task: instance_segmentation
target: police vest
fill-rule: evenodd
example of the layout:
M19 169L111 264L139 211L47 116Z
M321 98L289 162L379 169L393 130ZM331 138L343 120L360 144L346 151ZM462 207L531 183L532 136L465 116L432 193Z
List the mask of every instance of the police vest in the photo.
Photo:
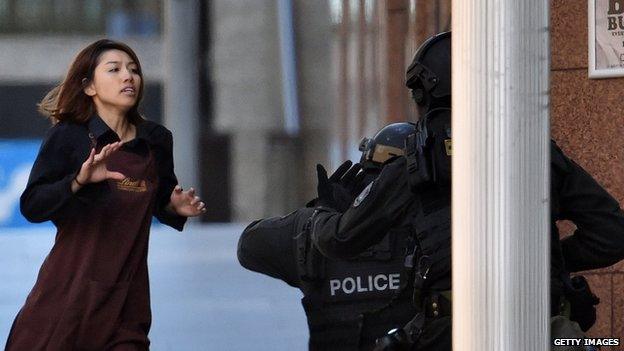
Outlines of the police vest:
M363 350L372 349L376 338L381 337L393 328L400 328L417 313L412 304L411 289L406 289L409 272L405 267L405 258L412 250L411 227L407 225L391 229L381 242L353 259L343 260L335 260L323 257L309 242L309 235L299 235L297 239L299 272L304 283L301 288L303 293L302 304L307 316L310 335L309 346L310 350Z
M451 290L451 210L448 198L436 195L434 199L423 199L412 213L413 217L412 221L414 230L415 244L413 253L406 258L406 263L414 268L414 287L419 293L438 292Z

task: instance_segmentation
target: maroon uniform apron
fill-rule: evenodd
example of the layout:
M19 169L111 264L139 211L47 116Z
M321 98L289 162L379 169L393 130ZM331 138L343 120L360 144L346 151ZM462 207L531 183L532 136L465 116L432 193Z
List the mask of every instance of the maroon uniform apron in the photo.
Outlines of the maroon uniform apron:
M108 170L121 171L127 178L122 181L107 181L103 184L86 186L104 186L109 188L96 198L77 207L74 215L58 222L55 245L42 265L36 283L15 320L7 346L7 350L29 351L47 350L146 350L150 347L147 336L151 322L151 317L147 260L149 231L158 183L157 171L153 156L144 140L137 140L143 152L136 153L128 151L125 146L107 159Z

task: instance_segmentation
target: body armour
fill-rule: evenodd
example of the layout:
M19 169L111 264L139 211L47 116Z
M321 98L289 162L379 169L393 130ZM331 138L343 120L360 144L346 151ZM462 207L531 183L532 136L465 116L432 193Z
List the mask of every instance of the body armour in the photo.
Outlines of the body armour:
M372 350L375 340L394 328L400 328L412 318L416 312L412 303L412 289L407 287L410 283L410 269L406 265L405 257L414 251L410 225L406 224L389 230L387 235L378 243L356 257L339 260L324 257L309 243L310 239L308 230L296 237L299 267L302 283L300 288L304 294L302 304L306 313L310 333L309 350ZM305 244L306 250L301 249ZM310 260L315 264L309 265Z
M355 336L360 335L361 346L367 346L393 328L402 328L418 313L422 313L428 323L437 318L450 317L450 300L439 296L449 292L451 285L451 253L450 206L448 192L435 187L421 193L408 207L387 233L382 240L354 258L341 260L325 258L312 246L312 255L299 262L316 261L314 265L301 265L302 278L309 279L304 291L303 305L307 313L311 336L311 349L328 349L330 345L338 345L336 337L353 333L349 340L358 340ZM311 267L323 267L322 271L309 272ZM314 255L320 256L324 264L319 264ZM380 286L379 282L389 282ZM428 326L422 326L424 332Z
M411 250L403 258L407 270L405 283L409 301L412 314L407 318L395 318L393 327L403 327L420 313L421 322L409 331L415 348L426 350L450 350L450 317L451 257L451 236L450 189L433 185L421 189L418 194L411 193L407 184L404 159L398 159L385 167L376 181L358 197L352 206L343 213L318 207L312 219L312 239L322 252L337 259L343 259L359 253L358 249L362 247L366 248L366 252L383 241L388 232L387 228L404 228L399 235L406 240L412 240Z

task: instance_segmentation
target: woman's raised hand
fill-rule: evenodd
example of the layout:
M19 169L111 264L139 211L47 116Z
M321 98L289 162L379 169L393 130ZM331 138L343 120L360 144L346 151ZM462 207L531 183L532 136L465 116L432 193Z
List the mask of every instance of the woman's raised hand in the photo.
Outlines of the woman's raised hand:
M192 187L187 191L183 191L181 187L177 185L172 192L170 197L169 210L181 216L192 217L200 215L202 213L206 212L205 204L199 197L195 195L195 191Z
M122 146L122 142L116 142L107 145L102 148L99 153L96 154L95 148L92 148L87 160L83 163L79 172L75 177L75 181L79 187L89 183L95 183L110 179L117 180L122 180L126 178L124 174L117 172L109 171L106 166L106 160ZM72 191L74 188L72 183L72 185Z

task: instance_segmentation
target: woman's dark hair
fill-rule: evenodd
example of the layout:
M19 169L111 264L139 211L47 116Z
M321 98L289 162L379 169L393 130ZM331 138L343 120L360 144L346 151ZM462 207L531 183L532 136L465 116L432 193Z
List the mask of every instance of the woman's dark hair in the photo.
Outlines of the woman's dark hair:
M63 121L69 121L77 123L84 123L94 114L95 110L92 98L84 93L84 88L91 82L96 67L102 54L106 51L115 49L127 53L136 64L139 76L143 78L141 66L136 54L127 44L106 39L102 39L91 44L78 53L73 61L63 82L48 92L38 105L40 112L51 120L53 124ZM135 104L126 114L128 121L137 125L143 118L137 110L142 98L144 89L144 80L141 78L139 93Z

